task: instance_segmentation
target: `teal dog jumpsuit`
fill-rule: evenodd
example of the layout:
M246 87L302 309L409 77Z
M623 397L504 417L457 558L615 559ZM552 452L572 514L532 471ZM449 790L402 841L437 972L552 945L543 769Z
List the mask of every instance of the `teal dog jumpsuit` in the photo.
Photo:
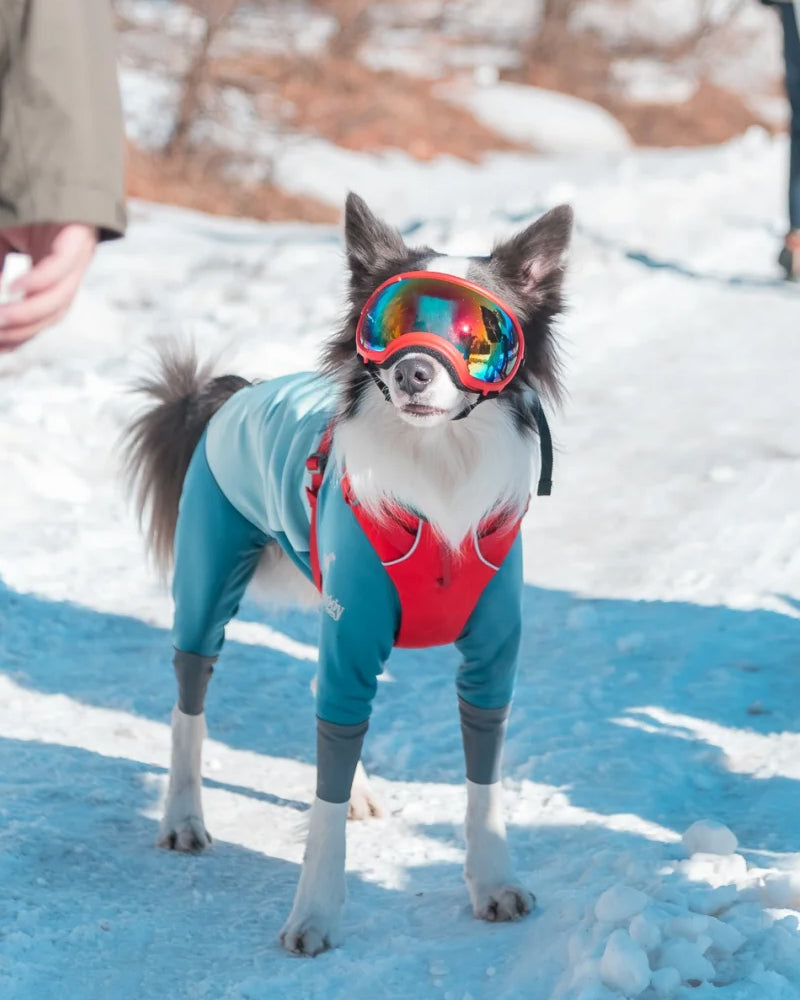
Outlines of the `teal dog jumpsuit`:
M184 482L175 537L174 612L173 642L181 712L202 713L207 683L224 641L225 627L235 613L266 545L278 545L310 581L317 575L322 595L317 698L318 797L333 802L347 801L379 677L394 645L435 645L453 641L463 658L456 678L469 779L484 784L498 780L500 751L515 676L521 630L522 562L518 520L499 531L495 525L483 526L469 542L472 561L485 574L470 595L458 594L451 603L450 634L433 635L418 616L431 607L431 592L447 606L452 580L465 576L462 562L454 575L442 569L429 527L411 512L396 512L383 538L379 522L371 524L349 494L346 478L332 461L308 493L314 476L308 467L335 415L333 383L308 372L279 378L238 390L212 418L193 455ZM427 528L433 581L413 609L421 584L402 580L394 571L418 548ZM312 565L312 504L316 507L314 528L318 566ZM420 619L416 637L407 625Z

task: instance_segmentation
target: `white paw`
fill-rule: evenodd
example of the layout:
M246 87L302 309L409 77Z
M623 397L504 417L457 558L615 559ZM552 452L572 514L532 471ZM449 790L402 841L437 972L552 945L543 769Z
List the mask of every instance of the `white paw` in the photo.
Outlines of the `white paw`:
M348 811L348 820L366 820L372 818L383 818L384 810L380 802L374 795L367 775L362 763L359 760L352 785Z
M338 946L340 942L338 930L322 914L305 918L296 918L290 917L280 934L280 942L284 949L294 955L306 957L313 957L325 951Z
M523 887L509 883L482 890L476 891L472 897L474 915L478 918L491 922L505 922L518 920L530 913L536 904L535 896Z
M338 945L341 940L340 933L341 915L345 897L345 836L347 803L331 803L315 798L311 811L308 836L302 869L293 907L281 932L280 939L282 946L292 954L311 957Z
M189 715L182 713L176 704L172 716L172 737L170 773L164 815L159 828L157 843L159 847L184 852L200 852L210 845L211 839L205 828L202 806L201 757L203 740L206 734L205 715Z
M189 815L177 822L172 821L169 816L165 816L160 825L157 841L158 846L167 849L190 853L199 853L212 843L212 839L205 827L202 817L194 815Z

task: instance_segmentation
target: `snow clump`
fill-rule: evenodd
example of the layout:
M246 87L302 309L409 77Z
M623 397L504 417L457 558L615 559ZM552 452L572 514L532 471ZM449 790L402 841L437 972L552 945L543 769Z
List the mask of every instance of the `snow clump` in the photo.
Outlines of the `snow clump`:
M613 923L620 923L630 919L640 913L647 905L648 897L642 892L635 888L623 885L615 885L608 889L600 896L595 905L595 914L598 920Z
M800 909L800 871L789 871L767 875L763 882L761 890L761 896L767 906L783 909Z
M730 855L736 852L738 845L737 839L730 829L723 824L714 820L705 819L694 822L683 835L682 842L689 856L693 856L698 853L720 855Z
M600 972L603 983L608 987L621 993L625 996L636 996L645 990L650 983L651 974L648 959L645 952L624 929L616 929L609 938L600 963Z

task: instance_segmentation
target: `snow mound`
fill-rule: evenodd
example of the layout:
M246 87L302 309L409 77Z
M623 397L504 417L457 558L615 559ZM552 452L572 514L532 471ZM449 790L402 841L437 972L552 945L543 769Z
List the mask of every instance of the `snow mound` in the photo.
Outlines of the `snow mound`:
M620 857L616 869L625 872L626 883L615 883L605 889L571 932L568 952L573 971L565 993L568 997L600 997L606 988L628 998L668 1000L684 994L680 991L709 984L713 988L745 980L767 977L770 991L764 997L784 997L786 963L794 947L795 916L786 916L786 930L763 911L756 898L766 907L787 908L800 907L800 871L766 872L749 866L742 856L699 853L689 858L664 859L648 871ZM770 963L758 952L762 937L772 937ZM719 836L719 827L703 821L697 829ZM729 845L733 836L729 830L722 842ZM703 846L709 846L709 838L700 837Z
M471 110L478 119L496 131L515 141L528 143L540 152L552 154L595 153L620 153L632 146L627 131L611 114L598 106L574 97L538 88L504 82L476 87L450 85L440 88L442 96Z
M682 841L687 853L691 856L698 854L731 855L736 852L738 845L737 839L730 829L723 824L713 820L705 819L694 822L683 835Z

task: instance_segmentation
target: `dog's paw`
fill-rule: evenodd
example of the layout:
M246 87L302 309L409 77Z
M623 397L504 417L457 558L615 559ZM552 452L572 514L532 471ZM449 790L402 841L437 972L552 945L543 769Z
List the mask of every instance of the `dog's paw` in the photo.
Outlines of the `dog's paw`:
M304 919L289 919L280 934L280 942L283 948L291 954L304 957L313 957L332 948L337 947L339 943L338 934L331 928L327 926L327 921L322 916L314 916Z
M511 884L505 884L476 893L473 899L473 912L476 917L491 922L502 922L515 921L527 915L532 911L536 904L535 896L522 886Z
M201 817L191 815L178 822L171 822L166 818L161 824L157 840L157 845L165 849L189 853L198 853L206 849L212 843L212 839L205 826Z
M380 802L373 793L370 782L362 763L359 761L352 784L348 810L348 820L360 821L372 818L381 818L385 815L384 810Z

